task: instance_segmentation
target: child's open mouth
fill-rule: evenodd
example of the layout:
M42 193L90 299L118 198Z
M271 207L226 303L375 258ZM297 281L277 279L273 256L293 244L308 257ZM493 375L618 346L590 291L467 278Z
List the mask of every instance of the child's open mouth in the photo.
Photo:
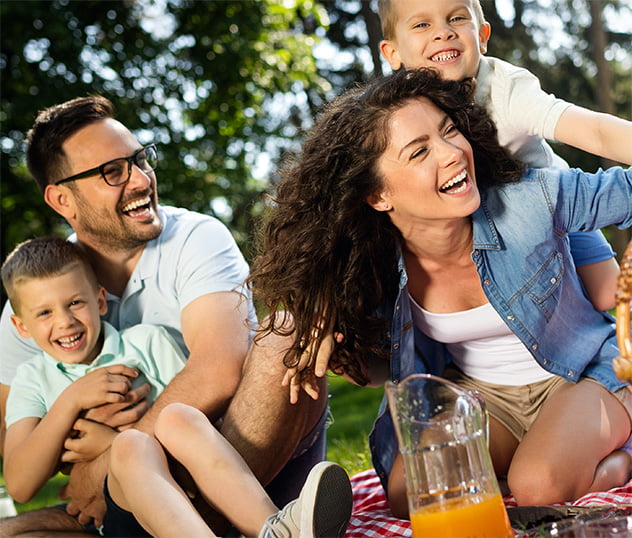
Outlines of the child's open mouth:
M443 51L436 54L429 59L433 62L440 63L448 62L453 60L460 56L461 53L457 50L450 50L448 51Z

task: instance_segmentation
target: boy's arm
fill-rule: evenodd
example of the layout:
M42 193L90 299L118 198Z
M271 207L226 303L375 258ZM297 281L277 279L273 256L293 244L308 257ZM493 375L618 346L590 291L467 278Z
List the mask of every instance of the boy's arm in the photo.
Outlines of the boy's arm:
M567 108L562 114L555 128L555 140L616 162L632 165L632 122L607 114L594 111L574 105Z
M44 484L56 471L64 439L63 434L70 429L68 416L64 417L62 412L61 418L58 413L47 415L43 418L50 417L48 421L34 417L28 417L20 420L9 427L6 433L6 447L3 465L3 471L8 492L16 501L22 503L30 501L37 493Z
M602 311L610 310L615 307L615 296L617 288L617 282L620 271L616 258L609 259L580 266L577 267L577 272L581 280L589 299L596 309Z
M77 417L82 410L106 403L120 400L131 384L128 378L138 376L136 371L121 364L96 370L70 384L55 401L43 418L27 417L17 421L8 428L6 433L3 471L8 491L15 500L22 503L29 501L57 469L64 442L70 432Z

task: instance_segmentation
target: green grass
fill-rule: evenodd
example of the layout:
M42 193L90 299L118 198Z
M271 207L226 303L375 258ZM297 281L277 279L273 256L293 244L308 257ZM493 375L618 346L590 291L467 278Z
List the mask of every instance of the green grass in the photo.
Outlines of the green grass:
M332 411L334 422L327 431L328 448L327 459L338 463L346 469L350 475L368 469L372 467L368 444L368 436L374 421L383 393L383 389L358 387L337 376L330 376L330 407Z
M368 446L368 436L378 409L384 389L361 388L351 384L337 376L330 376L330 406L333 415L334 421L327 431L328 448L327 453L327 459L336 462L345 468L350 475L368 469L372 466ZM68 480L64 475L58 474L49 481L35 498L28 503L23 504L15 503L18 513L24 512L59 503L57 495L60 487ZM4 485L4 479L0 473L0 485Z

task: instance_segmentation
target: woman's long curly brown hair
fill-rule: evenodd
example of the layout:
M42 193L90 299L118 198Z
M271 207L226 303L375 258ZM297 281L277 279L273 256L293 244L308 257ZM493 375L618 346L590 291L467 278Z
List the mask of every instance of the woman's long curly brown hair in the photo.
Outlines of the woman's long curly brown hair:
M390 357L387 342L388 320L376 314L381 304L396 297L399 277L398 265L400 235L385 212L378 212L368 205L367 198L383 191L383 180L378 170L378 161L389 143L389 122L393 113L415 98L427 98L449 115L473 147L478 189L519 179L524 168L497 143L496 128L484 109L473 104L474 82L443 81L436 72L427 69L397 73L348 91L328 105L319 116L304 143L301 154L284 165L272 204L263 224L258 242L259 253L253 264L250 282L259 301L271 312L262 323L260 335L271 332L292 336L292 344L285 356L285 364L293 367L309 342L314 342L317 350L326 332L333 330L344 335L343 341L336 344L335 365L360 384L368 383L363 365ZM293 322L288 325L286 313L292 314ZM313 327L323 327L315 338Z

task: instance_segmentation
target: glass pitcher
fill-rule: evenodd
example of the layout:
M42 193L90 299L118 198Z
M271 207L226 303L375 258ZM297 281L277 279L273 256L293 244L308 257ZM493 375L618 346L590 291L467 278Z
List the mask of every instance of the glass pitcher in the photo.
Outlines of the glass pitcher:
M403 460L412 531L414 538L465 537L490 538L513 537L512 531L493 468L487 445L487 415L483 400L477 395L467 391L447 380L427 374L414 374L397 385L389 381L386 385L386 392Z

